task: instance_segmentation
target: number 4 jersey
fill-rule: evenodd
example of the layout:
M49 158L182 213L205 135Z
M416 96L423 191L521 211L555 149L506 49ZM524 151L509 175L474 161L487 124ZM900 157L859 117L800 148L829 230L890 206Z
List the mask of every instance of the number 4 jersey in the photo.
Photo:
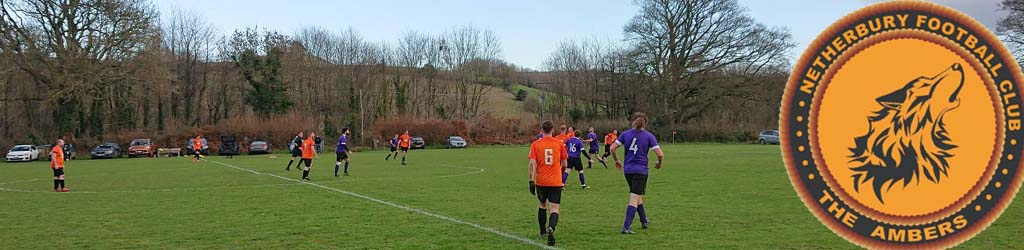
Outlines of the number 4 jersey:
M563 187L562 179L563 167L561 164L562 161L567 159L568 157L563 141L549 136L547 136L532 143L529 154L529 159L533 160L537 162L537 170L535 183L537 186L550 187Z
M631 174L648 174L648 164L649 160L648 155L649 150L655 149L659 148L658 142L652 133L645 130L631 129L622 133L617 139L615 143L625 148L624 159L624 173Z

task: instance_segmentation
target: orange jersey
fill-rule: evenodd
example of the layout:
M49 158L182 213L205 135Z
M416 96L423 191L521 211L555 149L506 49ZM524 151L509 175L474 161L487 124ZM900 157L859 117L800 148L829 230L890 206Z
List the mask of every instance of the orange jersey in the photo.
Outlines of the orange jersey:
M529 159L534 160L537 164L535 185L545 187L563 187L562 179L563 167L560 162L569 158L565 149L564 142L552 137L545 137L532 143L529 154Z
M51 157L51 168L54 169L62 169L64 166L64 152L62 148L58 146L56 146L52 148L51 152L51 156L55 154L56 155L55 157Z
M559 135L554 137L554 138L562 141L563 143L569 139L571 137L568 134L564 133L563 134L559 134Z
M311 137L310 137L303 141L301 150L302 152L302 159L312 159L313 157L315 143L313 138Z
M617 138L617 135L613 134L614 133L610 133L605 136L605 143L606 145L610 145L614 143L614 142Z
M202 148L201 139L197 138L193 140L193 150L198 151L200 151Z
M409 135L405 134L404 134L400 136L400 141L399 146L405 148L406 148L410 147L411 143L411 138Z

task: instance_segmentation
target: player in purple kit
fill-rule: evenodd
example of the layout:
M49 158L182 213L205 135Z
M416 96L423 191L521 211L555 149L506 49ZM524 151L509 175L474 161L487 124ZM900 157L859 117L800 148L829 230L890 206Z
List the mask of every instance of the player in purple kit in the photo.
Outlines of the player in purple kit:
M588 158L588 168L592 168L593 160L590 155L592 155L595 157L599 157L599 147L596 133L594 128L590 127L587 135L585 140L582 140L589 145L589 151L585 152L584 156ZM602 159L598 158L599 162L607 168L606 162Z
M398 152L399 136L400 135L396 134L395 135L389 142L390 150L390 152L385 159L386 161L390 159L392 157L392 153L397 160Z
M645 192L648 175L648 151L653 149L656 154L658 160L655 164L655 169L661 169L664 154L658 144L656 139L653 134L645 130L647 119L645 113L636 113L633 123L633 129L624 132L619 136L610 149L617 169L624 172L626 180L630 190L630 200L626 210L625 220L622 229L622 234L634 234L635 232L631 230L631 224L638 213L643 229L647 229L649 223L643 203L643 196ZM624 155L625 161L625 165L619 161L616 150L620 146L626 147Z
M560 125L560 131L558 135L554 136L557 139L561 141L567 153L569 151L567 143L573 133L573 127L564 125ZM573 168L567 165L568 166L564 166L562 178L563 187L567 181L569 173Z
M350 133L350 130L347 128L343 128L340 136L337 143L336 148L336 164L334 173L335 177L339 177L339 169L343 160L344 160L344 175L349 176L348 170L350 161L349 154L349 150L347 146L347 137Z
M582 140L578 138L579 132L577 131L569 134L569 139L564 143L567 151L568 157L567 161L568 165L563 173L563 187L569 175L570 168L578 172L579 179L584 190L588 188L586 184L585 179L582 162L580 156L584 149L584 144Z

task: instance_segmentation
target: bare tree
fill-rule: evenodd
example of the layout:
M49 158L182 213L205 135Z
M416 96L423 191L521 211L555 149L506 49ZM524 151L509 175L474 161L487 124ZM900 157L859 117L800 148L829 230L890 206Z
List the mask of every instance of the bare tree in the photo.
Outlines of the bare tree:
M322 114L324 120L329 119L328 111L338 107L337 103L332 101L331 96L337 92L339 88L335 83L338 76L337 71L332 66L332 61L338 59L337 36L326 29L319 27L313 26L300 29L293 37L298 44L293 47L297 49L286 57L288 61L284 64L286 73L290 76L287 82L290 86L292 99L298 101L304 112L316 112Z
M1008 15L999 22L997 30L1002 41L1008 46L1018 59L1018 62L1024 62L1024 0L1003 0L1001 3L1002 10L1007 11Z
M561 115L568 114L571 119L578 120L584 117L593 117L598 115L599 109L615 101L614 96L606 96L601 94L611 90L607 88L602 89L602 82L607 82L612 65L608 65L618 55L612 55L615 51L610 42L602 41L596 38L591 38L580 41L570 40L561 42L556 48L545 60L545 66L552 76L554 90L567 94L555 97L557 101L551 111Z
M477 115L484 100L483 96L489 92L490 88L482 83L483 74L488 71L490 66L501 57L501 43L493 31L466 25L455 28L445 33L440 48L442 61L445 68L458 75L455 88L457 93L454 97L456 114L461 118L472 117Z
M52 90L38 97L50 106L55 107L54 120L61 132L76 132L83 133L87 130L102 132L102 121L96 128L96 123L86 121L86 117L106 118L105 113L111 110L102 110L102 99L113 98L103 89L120 84L117 88L130 89L125 80L130 72L131 58L145 49L151 39L155 38L155 22L157 13L149 3L139 0L23 0L0 2L0 41L12 55L13 62L22 71L29 75L38 88Z
M769 28L753 20L735 0L688 1L684 0L639 0L640 12L624 28L626 38L633 46L633 54L651 65L642 71L651 74L653 87L647 89L649 94L657 97L659 116L667 118L672 122L686 122L699 116L724 97L741 95L734 92L731 86L715 80L712 73L728 69L747 74L758 74L760 70L787 62L786 52L793 44L787 30L780 28Z
M415 31L407 31L403 35L399 40L397 49L398 65L412 68L421 67L428 62L429 51L431 51L430 37L422 35Z
M296 41L302 44L305 50L305 54L312 56L311 60L315 60L318 62L330 62L337 59L338 55L336 40L339 38L326 29L318 26L308 26L302 28L293 36Z
M215 28L200 14L190 10L179 10L171 11L164 21L161 29L162 45L174 58L173 65L175 80L179 83L170 97L172 116L183 119L193 126L199 124L199 117L195 117L199 108L199 97L204 96L210 84L208 70L210 59L214 55L215 43ZM179 105L181 109L179 114Z

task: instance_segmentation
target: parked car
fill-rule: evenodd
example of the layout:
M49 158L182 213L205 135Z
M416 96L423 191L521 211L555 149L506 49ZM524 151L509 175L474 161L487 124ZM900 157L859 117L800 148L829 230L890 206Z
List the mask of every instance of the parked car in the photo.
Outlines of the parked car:
M425 149L425 144L426 146L425 140L421 137L413 137L411 138L412 146L411 144L411 149Z
M218 150L219 155L233 156L239 154L239 146L237 142L235 137L230 135L226 136L221 136L221 143L219 147L219 152Z
M200 152L203 156L208 155L209 151L209 146L208 142L206 138L201 138L201 143L202 149L201 147ZM193 155L194 153L194 148L193 150L195 138L191 138L186 145L185 149L186 155Z
M150 139L136 139L131 142L128 150L129 150L128 154L129 158L140 157L155 157L157 153L157 148Z
M780 143L779 132L778 130L765 130L767 131L762 131L759 136L758 142L761 144L778 144Z
M261 154L268 154L272 153L271 150L271 146L269 142L261 140L257 140L252 142L249 146L249 153L250 155Z
M464 148L468 147L468 142L463 138L459 136L449 136L447 140L445 146L445 148Z
M69 143L65 143L63 149L64 155L64 159L66 160L70 160L77 159L77 153L75 150L73 145Z
M21 161L25 162L39 160L40 152L36 146L30 145L17 145L8 151L6 157L6 161L10 162Z
M107 142L109 143L104 143L97 146L90 152L91 159L115 158L121 157L121 153L120 146L115 143L111 143Z

